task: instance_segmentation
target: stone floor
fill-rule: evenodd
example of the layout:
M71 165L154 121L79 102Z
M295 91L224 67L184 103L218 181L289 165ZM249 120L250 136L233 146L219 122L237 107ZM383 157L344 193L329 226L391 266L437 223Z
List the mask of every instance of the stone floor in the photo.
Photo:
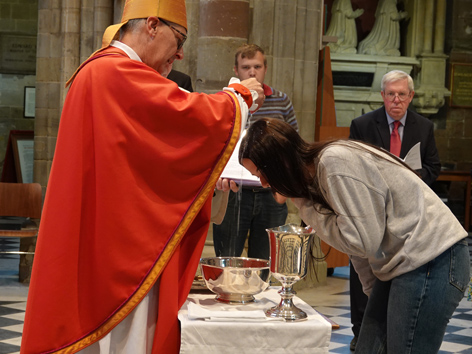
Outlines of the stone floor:
M330 347L330 353L350 353L349 344L352 338L350 319L349 294L349 267L341 267L335 269L334 274L327 279L327 284L315 288L299 290L297 295L317 310L338 324L340 328L332 332ZM24 315L28 290L28 286L18 283L18 260L17 256L0 257L0 354L8 354L19 353ZM472 353L472 303L464 297L449 324L441 349L440 353Z

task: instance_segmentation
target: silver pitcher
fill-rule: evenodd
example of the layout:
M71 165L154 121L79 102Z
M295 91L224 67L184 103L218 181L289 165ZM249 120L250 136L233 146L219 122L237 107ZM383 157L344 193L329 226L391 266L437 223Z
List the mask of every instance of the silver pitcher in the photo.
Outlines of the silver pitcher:
M273 276L282 284L282 289L278 292L281 296L281 301L279 305L266 310L266 316L271 317L281 317L286 320L293 321L302 320L306 318L307 314L293 304L292 298L296 293L292 288L295 283L306 276L307 272L307 258L311 253L311 238L315 235L315 231L310 227L304 227L294 224L287 224L276 228L267 229L270 245L270 269Z

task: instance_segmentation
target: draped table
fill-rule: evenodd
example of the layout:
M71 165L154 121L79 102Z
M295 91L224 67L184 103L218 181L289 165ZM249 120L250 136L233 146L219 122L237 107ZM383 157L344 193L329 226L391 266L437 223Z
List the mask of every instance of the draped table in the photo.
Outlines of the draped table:
M295 295L293 299L294 304L307 313L308 317L305 321L293 322L262 318L255 314L276 305L280 302L279 288L270 288L260 294L256 295L256 301L252 303L235 305L216 302L214 293L198 294L191 293L179 312L178 317L181 324L181 353L195 354L222 353L228 354L237 353L303 354L328 353L331 334L332 324L310 306ZM233 318L224 318L218 317L226 312Z

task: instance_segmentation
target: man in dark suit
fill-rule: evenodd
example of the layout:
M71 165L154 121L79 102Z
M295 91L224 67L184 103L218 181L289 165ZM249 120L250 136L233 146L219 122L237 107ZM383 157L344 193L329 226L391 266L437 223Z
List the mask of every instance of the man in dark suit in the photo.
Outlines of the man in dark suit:
M190 92L193 92L192 82L191 81L191 77L188 75L179 71L172 69L168 75L167 78L176 83L180 87Z
M434 136L434 127L431 121L407 109L414 96L414 86L412 78L406 72L395 70L384 75L381 82L381 93L384 103L383 107L358 117L351 122L349 138L371 143L393 153L403 159L414 145L420 142L420 147L422 168L417 171L425 183L431 186L439 174L441 166ZM358 276L351 264L350 288L351 302L351 320L353 327L354 338L351 343L351 350L355 349L364 311L367 303L367 297L363 292Z

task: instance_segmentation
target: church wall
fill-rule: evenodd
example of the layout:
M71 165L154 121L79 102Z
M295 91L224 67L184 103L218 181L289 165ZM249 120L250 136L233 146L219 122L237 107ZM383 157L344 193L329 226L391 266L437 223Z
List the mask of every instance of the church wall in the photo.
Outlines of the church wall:
M431 117L437 126L436 134L439 153L442 162L456 164L458 170L469 170L472 168L472 2L464 0L455 0L452 5L448 4L448 13L446 19L446 40L445 49L447 54L449 55L447 69L447 85L451 91L453 96L448 99L444 108L435 117ZM454 95L464 95L453 89L451 82L453 74L452 65L462 65L469 66L468 92L464 93L471 98L468 102L468 107L455 107L453 99Z
M2 51L0 56L0 170L1 174L10 130L33 130L35 119L24 117L24 87L34 87L36 79L35 74L35 58L28 58L28 64L22 63L28 54L36 50L36 37L38 21L38 0L0 0L0 43Z

